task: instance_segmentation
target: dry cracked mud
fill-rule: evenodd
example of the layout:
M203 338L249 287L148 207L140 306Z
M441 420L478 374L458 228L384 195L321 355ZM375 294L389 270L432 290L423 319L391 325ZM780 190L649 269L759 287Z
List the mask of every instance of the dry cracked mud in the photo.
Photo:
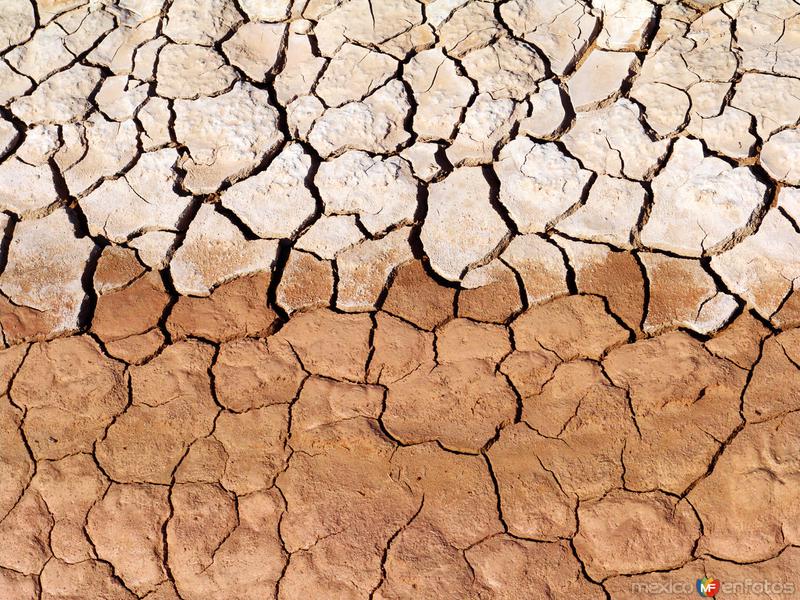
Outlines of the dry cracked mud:
M698 578L722 581L721 599L800 596L800 291L800 6L798 0L0 0L0 579L0 600L474 599L695 597Z

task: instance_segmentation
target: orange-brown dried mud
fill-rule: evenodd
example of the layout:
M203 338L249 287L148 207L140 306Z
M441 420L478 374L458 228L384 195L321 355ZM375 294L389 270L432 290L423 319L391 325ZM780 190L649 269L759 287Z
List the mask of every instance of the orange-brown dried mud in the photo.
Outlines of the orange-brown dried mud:
M642 590L680 583L678 598L694 597L694 580L706 576L726 581L757 579L792 583L800 567L800 369L798 332L773 330L746 311L711 339L675 330L648 337L641 331L643 295L624 264L607 266L620 276L605 288L563 296L532 307L521 307L518 289L481 296L439 285L417 261L398 270L376 313L346 314L325 307L327 278L280 287L265 273L222 284L207 298L177 297L158 276L105 257L95 272L96 303L89 329L71 337L14 344L0 353L0 595L7 600L150 600L339 599L563 599L642 598ZM318 298L290 316L273 304L276 293ZM592 287L596 274L586 273L583 285Z

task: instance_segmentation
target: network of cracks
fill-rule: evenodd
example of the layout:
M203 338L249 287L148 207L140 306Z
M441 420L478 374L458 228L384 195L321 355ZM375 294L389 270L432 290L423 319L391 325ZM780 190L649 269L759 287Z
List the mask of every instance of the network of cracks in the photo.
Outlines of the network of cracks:
M793 0L0 0L0 330L0 598L14 600L220 600L320 598L416 599L639 598L648 590L693 598L697 578L791 586L799 567L800 297L793 286L800 273L800 6ZM750 587L729 597L761 597Z
M494 288L483 297L440 284L416 261L400 267L373 313L348 314L330 309L330 283L313 275L276 285L268 272L222 284L206 299L168 294L159 275L143 268L133 253L107 250L93 278L99 296L90 328L82 334L14 346L0 353L0 474L0 597L18 599L154 599L337 598L640 598L643 585L685 585L707 575L725 581L756 580L792 584L800 561L798 522L800 346L796 329L778 331L744 310L718 335L702 337L678 329L647 337L637 323L611 310L613 300L635 306L637 298L587 292L567 294L521 310L519 288ZM305 305L290 315L275 305L277 298Z
M663 288L680 272L694 296L644 325L648 335L676 326L711 335L729 323L745 305L780 327L792 327L794 281L800 276L800 174L796 166L800 105L800 15L796 1L694 0L429 0L273 0L6 0L0 34L0 223L5 233L0 253L0 319L6 344L69 333L85 326L95 297L90 278L104 247L131 248L150 269L166 273L172 292L201 297L232 277L273 269L280 273L312 264L336 277L335 308L349 312L373 311L396 267L419 258L438 278L468 290L522 279L528 305L571 289L568 282L617 251L631 252L654 288ZM543 272L552 277L542 289L529 280Z

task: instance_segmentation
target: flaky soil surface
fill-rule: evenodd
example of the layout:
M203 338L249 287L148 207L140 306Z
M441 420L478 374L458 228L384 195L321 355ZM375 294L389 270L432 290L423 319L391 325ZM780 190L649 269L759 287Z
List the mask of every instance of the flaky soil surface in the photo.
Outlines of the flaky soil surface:
M287 316L274 304L278 286L268 272L222 284L207 298L186 298L165 292L162 281L127 257L101 257L94 284L101 292L86 333L14 346L0 352L0 599L209 600L331 598L411 599L641 598L640 584L692 583L705 575L727 581L759 578L791 583L800 565L798 436L800 432L800 379L797 330L771 330L746 310L717 336L703 338L678 330L648 337L613 312L604 296L576 292L522 309L519 290L497 290L485 301L431 279L421 263L409 263L395 276L375 313L348 315L320 305ZM305 294L317 285L311 273L295 287ZM508 313L504 320L482 319L497 310Z
M698 578L763 584L719 593L720 598L786 597L800 570L800 178L800 0L0 0L0 600L418 600L692 598Z

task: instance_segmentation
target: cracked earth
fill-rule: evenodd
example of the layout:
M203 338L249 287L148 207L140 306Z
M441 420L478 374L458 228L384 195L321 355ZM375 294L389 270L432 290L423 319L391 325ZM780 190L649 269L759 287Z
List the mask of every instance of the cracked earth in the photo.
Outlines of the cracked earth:
M800 584L800 293L800 31L800 2L781 0L0 0L0 487L0 600L178 600L642 598L641 586L691 584L670 597L692 599L697 578ZM720 598L761 598L763 593L722 590Z

